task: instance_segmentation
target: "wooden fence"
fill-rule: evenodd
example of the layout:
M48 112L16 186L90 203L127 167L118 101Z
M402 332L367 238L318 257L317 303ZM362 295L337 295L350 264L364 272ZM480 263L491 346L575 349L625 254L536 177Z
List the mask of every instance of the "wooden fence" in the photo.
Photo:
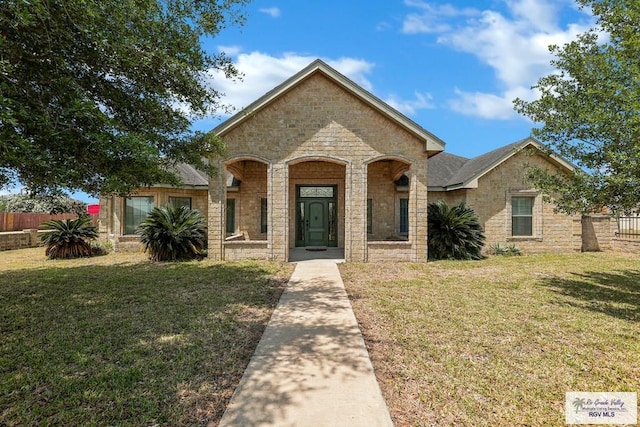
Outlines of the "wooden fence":
M24 213L0 212L0 232L20 231L27 229L40 229L43 222L52 219L76 219L78 215L69 213L53 215L41 213ZM94 224L98 219L94 218Z

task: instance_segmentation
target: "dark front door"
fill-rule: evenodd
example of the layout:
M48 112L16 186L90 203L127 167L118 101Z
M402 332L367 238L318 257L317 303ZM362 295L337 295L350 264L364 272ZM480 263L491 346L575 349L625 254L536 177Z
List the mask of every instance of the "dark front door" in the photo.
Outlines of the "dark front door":
M337 246L337 213L336 194L334 186L299 186L297 190L296 215L296 246Z
M320 199L318 200L305 200L305 212L307 213L306 224L305 246L328 246L328 201Z

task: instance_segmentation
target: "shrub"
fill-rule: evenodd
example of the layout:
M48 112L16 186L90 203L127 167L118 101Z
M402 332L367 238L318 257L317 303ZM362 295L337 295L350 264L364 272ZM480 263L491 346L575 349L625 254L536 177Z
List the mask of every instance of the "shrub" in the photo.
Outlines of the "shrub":
M484 232L475 211L462 203L456 206L450 207L443 200L428 204L428 250L430 259L443 259L476 260L482 258L481 252L485 239Z
M141 237L141 241L144 246L144 251L149 253L151 260L156 261L185 260L203 257L206 240L206 219L197 211L184 206L177 207L167 206L162 208L154 208L140 225L137 232Z
M41 236L41 242L47 247L45 252L49 259L86 257L92 255L91 241L95 240L99 236L96 227L91 224L91 218L87 216L82 216L76 219L54 220L50 220L43 223L44 229L51 231Z
M499 243L495 243L490 246L489 252L491 255L502 256L520 256L521 252L519 248L514 244L506 245L502 245Z
M100 241L92 242L91 245L92 255L97 256L102 255L106 255L113 252L113 245L110 240Z

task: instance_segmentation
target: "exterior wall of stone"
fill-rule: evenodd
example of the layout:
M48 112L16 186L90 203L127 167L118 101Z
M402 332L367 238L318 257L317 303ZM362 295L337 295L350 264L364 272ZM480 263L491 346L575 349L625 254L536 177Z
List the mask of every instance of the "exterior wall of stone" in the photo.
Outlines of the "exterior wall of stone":
M39 236L47 231L39 231L36 229L26 229L21 231L5 232L0 233L0 251L20 249L42 246L41 245Z
M531 188L525 178L526 168L522 165L529 164L549 168L553 166L541 156L529 156L524 153L518 153L495 168L478 180L478 188L467 190L467 204L478 213L486 234L486 248L495 243L508 244L514 244L525 253L556 252L569 252L580 251L582 246L581 236L582 232L581 216L577 215L558 214L554 212L554 204L543 202L541 195ZM511 236L511 197L519 192L536 196L534 204L534 237Z
M224 246L225 256L225 260L233 261L249 259L262 260L269 260L269 253L267 241L260 241L252 240L250 241L242 241L226 242Z
M166 206L169 202L169 197L191 197L191 208L197 210L206 218L208 213L207 190L203 189L189 189L175 188L153 187L145 187L131 194L131 196L150 196L154 198L154 206L159 207ZM125 212L125 207L124 198L114 196L112 197L102 197L100 201L99 232L120 235L124 234Z
M224 248L223 244L226 236L225 222L226 206L226 184L225 169L221 159L213 159L212 164L221 172L209 178L209 186L207 194L208 208L207 225L208 223L208 244L207 255L209 259L217 261L224 259Z
M412 261L411 256L412 244L409 242L387 241L379 241L371 242L368 242L368 262L375 262L391 261L404 262Z
M291 192L295 187L290 174L300 162L321 161L343 165L344 173L340 179L344 179L344 212L343 239L346 259L356 261L367 260L366 209L367 187L367 164L381 158L394 158L412 165L426 174L426 156L424 142L389 119L321 73L315 73L258 112L247 112L248 118L221 135L227 146L227 162L246 157L259 156L269 164L268 188L270 231L267 236L275 260L285 257L294 235L292 222L295 217ZM310 169L308 177L296 175L295 183L312 183L315 178ZM418 198L410 207L410 217L417 222ZM426 187L426 180L420 174L419 179ZM421 198L426 200L426 190Z
M411 262L426 262L428 258L428 247L427 243L428 237L428 223L427 218L428 198L427 175L426 159L422 162L414 162L411 167L408 173L410 181L409 204L409 241L412 242L412 250Z
M611 240L611 249L618 252L633 253L640 253L640 239L625 239L616 237Z
M446 191L429 191L428 195L429 199L429 203L435 202L439 200L443 200L447 205L452 206L460 204L462 202L467 202L467 191L469 190L463 189L444 192Z
M166 206L169 202L169 197L191 197L191 208L197 210L206 217L208 211L208 207L206 191L205 189L189 189L173 188L151 187L138 190L138 191L132 194L132 196L153 196L155 206L158 207Z
M396 197L396 186L391 176L389 161L377 161L368 165L367 199L371 199L372 203L372 233L368 235L368 241L390 240L397 236L399 228L399 201L400 197ZM408 198L409 194L405 192L403 197Z
M321 74L314 74L294 88L257 113L248 112L250 118L222 136L228 147L228 157L257 154L273 162L309 156L328 157L337 159L365 161L383 155L395 155L412 159L425 158L424 143Z
M289 226L289 219L292 214L289 210L288 194L288 168L285 162L277 162L271 164L268 171L268 189L267 196L269 201L268 210L268 224L267 237L270 247L270 259L277 261L287 261L289 247L287 241Z
M125 212L125 198L114 196L100 198L100 212L98 220L98 231L102 240L109 240L113 245L115 251L136 251L140 250L139 238L136 236L124 236ZM154 198L154 206L159 207L167 205L170 197L191 197L191 207L197 210L207 219L209 206L207 195L207 190L201 189L197 189L162 187L146 187L138 190L131 196L150 196Z

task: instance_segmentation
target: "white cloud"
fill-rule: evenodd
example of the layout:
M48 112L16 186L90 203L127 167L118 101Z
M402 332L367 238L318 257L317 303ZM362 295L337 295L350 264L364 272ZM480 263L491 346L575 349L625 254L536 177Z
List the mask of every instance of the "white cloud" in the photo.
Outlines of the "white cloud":
M225 79L222 72L215 70L210 73L212 80L212 86L217 90L225 94L222 102L231 106L237 111L245 107L304 68L318 58L312 56L287 53L279 57L271 56L265 53L256 51L247 53L238 52L234 61L235 66L243 75L242 81L235 82ZM322 58L326 63L367 90L372 91L372 85L367 76L373 70L374 64L362 59L345 57L337 59Z
M513 100L518 97L527 100L533 99L533 92L526 87L519 86L499 94L495 94L482 92L467 92L457 89L453 90L457 96L449 101L449 105L452 110L465 115L475 116L486 119L495 119L504 120L514 118L518 116L513 107Z
M502 10L486 10L475 13L473 9L458 9L450 5L436 5L416 0L407 0L406 5L422 10L420 14L413 13L406 16L402 31L406 33L438 33L438 42L474 56L494 70L499 88L497 93L455 90L456 98L449 103L454 110L461 113L486 118L506 119L516 116L512 111L513 94L526 99L533 99L530 87L536 83L538 78L553 71L550 65L551 56L548 50L550 44L562 45L593 26L593 19L585 15L581 17L582 21L560 26L559 11L563 4L550 0L502 0L506 8Z
M315 56L292 53L286 53L280 56L273 56L259 51L243 52L237 47L226 47L219 47L219 51L224 51L233 57L235 66L244 77L239 81L232 81L225 78L223 73L217 70L210 71L211 86L223 94L222 103L231 107L233 113L242 109L298 72L318 58ZM367 91L375 93L375 89L369 78L375 67L373 63L360 58L342 57L340 58L320 58L326 63L353 81ZM418 110L434 108L432 94L415 92L412 99L402 99L395 95L377 95L394 108L406 115L414 115ZM229 115L222 111L217 111L220 116Z
M268 15L274 18L280 17L281 13L280 9L276 7L271 7L269 8L260 8L259 11Z
M235 46L232 45L228 46L218 46L218 51L227 55L231 57L238 55L241 51L242 50L240 46Z
M419 9L420 13L412 13L406 16L403 23L402 32L407 34L426 33L440 33L450 31L452 27L449 21L452 18L464 16L468 17L478 15L479 11L473 8L466 8L460 9L448 4L434 4L418 0L406 0L405 5Z
M561 4L556 1L552 2L536 0L506 0L506 4L511 11L515 18L519 21L525 22L531 25L531 27L544 32L554 32L558 30L556 24L558 20L557 16L558 10Z
M411 100L406 100L400 99L393 95L386 99L385 102L397 110L406 115L414 115L418 109L430 109L434 108L433 99L432 95L428 93L423 93L415 92L415 98Z

